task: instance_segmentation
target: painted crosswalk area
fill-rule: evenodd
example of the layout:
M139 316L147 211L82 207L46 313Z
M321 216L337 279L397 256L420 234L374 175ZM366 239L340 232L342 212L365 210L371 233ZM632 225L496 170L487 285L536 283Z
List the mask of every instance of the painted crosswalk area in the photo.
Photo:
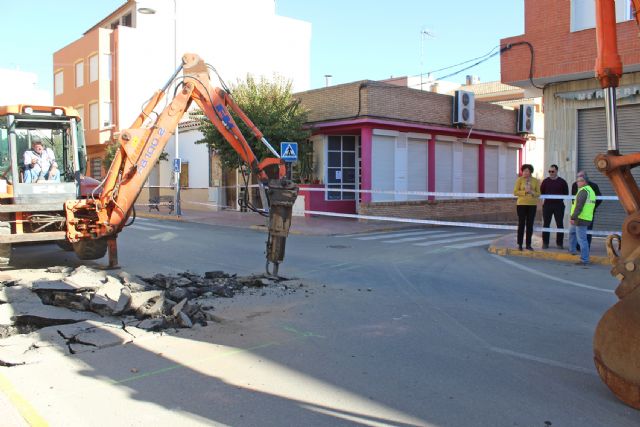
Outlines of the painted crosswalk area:
M486 231L467 229L464 230L449 228L428 229L421 228L415 229L360 234L340 235L335 237L347 238L353 240L368 242L378 242L385 245L396 245L400 244L421 247L441 247L449 249L463 249L486 246L490 245L493 240L505 234L506 233L490 233Z
M182 229L179 226L166 224L166 221L162 222L145 218L138 217L130 227L132 229L136 229L146 231L155 231L178 230Z

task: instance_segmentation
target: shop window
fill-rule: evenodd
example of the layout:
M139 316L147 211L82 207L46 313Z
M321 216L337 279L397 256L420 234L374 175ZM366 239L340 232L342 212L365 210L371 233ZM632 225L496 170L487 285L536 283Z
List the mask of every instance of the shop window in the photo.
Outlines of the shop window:
M326 180L328 190L325 195L327 200L355 200L356 178L356 136L347 135L345 136L328 136Z

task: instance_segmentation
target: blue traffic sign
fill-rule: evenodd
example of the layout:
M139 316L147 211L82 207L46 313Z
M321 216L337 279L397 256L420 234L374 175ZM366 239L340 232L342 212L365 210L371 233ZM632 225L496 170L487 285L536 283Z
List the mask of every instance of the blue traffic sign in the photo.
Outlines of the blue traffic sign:
M294 162L298 160L298 146L297 142L282 142L280 146L281 155L281 159L288 162Z
M174 165L173 163L174 168L174 172L176 173L180 173L181 171L181 158L175 158L174 161Z

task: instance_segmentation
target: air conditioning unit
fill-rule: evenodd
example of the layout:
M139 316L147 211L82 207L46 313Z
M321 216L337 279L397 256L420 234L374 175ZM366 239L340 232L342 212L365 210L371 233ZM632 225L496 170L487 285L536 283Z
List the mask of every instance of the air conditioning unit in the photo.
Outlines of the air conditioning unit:
M453 125L461 125L472 126L475 121L475 104L474 93L472 92L457 90L454 95L453 112Z
M533 133L534 119L535 109L535 105L531 104L521 104L518 111L517 128L517 133L526 134Z

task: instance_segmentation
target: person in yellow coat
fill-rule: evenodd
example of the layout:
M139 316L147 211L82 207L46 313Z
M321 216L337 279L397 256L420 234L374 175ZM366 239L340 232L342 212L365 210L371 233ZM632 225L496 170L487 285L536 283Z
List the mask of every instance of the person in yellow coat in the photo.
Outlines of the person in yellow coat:
M521 168L521 175L516 181L513 193L517 198L517 212L518 218L517 241L519 251L523 249L523 239L526 226L526 250L533 250L531 245L533 230L533 226L536 214L537 204L540 194L540 183L532 174L534 170L533 166L529 164L523 164Z

